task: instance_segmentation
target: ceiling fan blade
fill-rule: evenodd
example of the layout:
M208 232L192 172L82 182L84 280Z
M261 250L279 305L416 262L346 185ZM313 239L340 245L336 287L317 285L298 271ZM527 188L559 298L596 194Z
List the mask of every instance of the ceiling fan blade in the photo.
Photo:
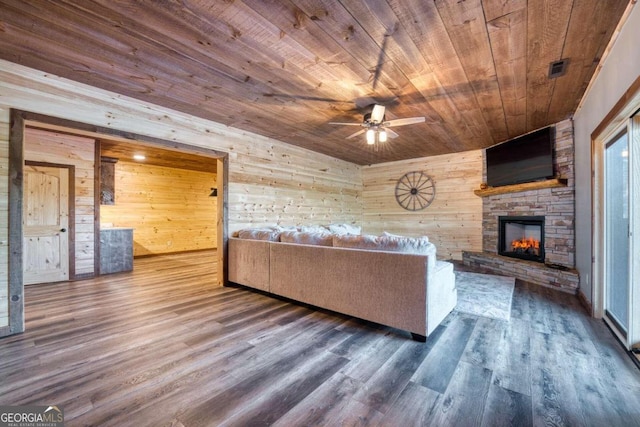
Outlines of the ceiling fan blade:
M410 118L404 118L391 120L384 123L382 124L386 127L397 126L401 126L425 122L425 117L414 117Z
M344 122L330 122L328 124L335 125L339 125L356 126L362 126L362 123Z
M352 134L347 137L346 138L346 139L350 139L360 135L366 132L366 129L362 129Z
M390 129L384 128L384 129L386 132L388 137L393 139L399 137L399 134L394 131Z
M384 120L385 107L381 105L377 104L375 104L372 111L370 119L372 123L380 123Z

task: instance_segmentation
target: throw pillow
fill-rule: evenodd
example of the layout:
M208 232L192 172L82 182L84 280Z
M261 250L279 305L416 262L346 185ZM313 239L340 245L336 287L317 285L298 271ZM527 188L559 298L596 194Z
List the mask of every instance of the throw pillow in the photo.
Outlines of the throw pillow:
M321 225L312 225L308 226L301 226L297 227L297 231L309 233L321 233L326 232L329 230L327 228Z
M403 238L407 238L407 236L404 236L390 233L386 231L385 230L382 234L382 236L390 237ZM421 236L420 239L426 239L428 242L428 237L426 236Z
M346 224L330 224L328 227L331 232L335 234L346 235L344 234L353 235L361 235L361 227L344 223Z

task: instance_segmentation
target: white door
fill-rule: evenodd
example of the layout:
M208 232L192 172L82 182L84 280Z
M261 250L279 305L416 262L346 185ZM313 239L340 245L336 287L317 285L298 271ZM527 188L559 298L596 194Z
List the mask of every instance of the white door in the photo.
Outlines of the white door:
M65 168L25 165L24 170L23 217L23 284L30 284L62 281L69 280L69 170Z

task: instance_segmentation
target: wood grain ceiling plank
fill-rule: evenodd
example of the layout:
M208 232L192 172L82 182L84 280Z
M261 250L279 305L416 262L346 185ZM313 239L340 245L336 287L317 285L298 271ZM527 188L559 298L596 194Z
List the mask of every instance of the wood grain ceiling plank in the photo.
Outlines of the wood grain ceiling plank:
M290 74L289 79L303 83L291 94L306 93L313 91L330 91L333 82L339 79L335 74L335 69L319 61L317 55L310 49L298 43L293 39L289 37L279 28L261 15L239 1L235 8L229 8L221 17L226 24L230 25L241 34L238 39L250 45L258 52L269 52L265 57L265 64L269 57L274 60L276 70ZM343 99L344 95L337 88L332 91L332 95L337 95ZM294 71L287 73L288 68Z
M351 99L364 94L364 90L360 86L370 78L369 70L357 62L352 61L351 55L347 52L331 37L318 26L315 21L321 20L329 13L321 8L316 9L310 17L290 2L267 2L259 0L245 0L243 3L250 7L257 13L269 21L281 31L283 40L292 41L298 46L304 46L312 51L317 61L327 65L334 71L335 84L340 85L342 91L341 96L345 96L345 89Z
M543 126L572 110L593 70L593 59L599 57L627 0L571 0L542 0L528 3L525 31L519 14L527 0L480 0L452 1L390 0L374 2L366 0L237 0L229 3L194 0L159 2L44 0L37 2L2 0L3 35L0 39L0 58L135 98L361 164L367 164L481 148L522 131L522 85L526 80L527 112L525 130L532 130L532 123ZM375 152L362 141L344 141L350 129L328 125L328 121L362 121L361 106L382 101L391 102L387 111L388 118L424 115L428 123L398 129L401 136ZM570 55L581 64L556 82L545 81L549 62ZM527 37L525 78L522 73L521 43ZM380 60L381 66L375 90L372 83ZM565 48L554 56L549 53L558 45ZM118 126L119 117L113 117L113 126Z
M581 98L584 93L616 26L628 3L626 0L601 1L594 3L588 0L575 0L568 29L566 40L561 57L569 59L566 74L558 78L555 84L549 107L549 113L548 120L555 122L561 121L571 115L576 109ZM591 25L584 24L589 21Z
M395 64L391 63L382 68L375 90L372 85L380 54L380 41L374 40L360 24L356 18L337 0L291 0L299 9L309 16L313 15L320 7L331 12L321 20L313 21L336 41L335 42L357 62L369 70L370 74L370 80L365 82L365 86L373 96L400 96L416 92L405 89L411 84L404 74Z
M459 146L457 151L462 151L468 147L485 146L493 140L465 73L434 3L411 0L393 0L391 6L399 18L402 26L406 28L433 71L433 76L423 76L429 83L420 82L421 76L412 82L444 119L449 130L450 135L454 136Z
M454 3L447 0L436 0L436 6L445 25L452 43L462 64L488 127L491 129L493 142L498 142L507 139L507 131L504 108L503 109L495 67L492 56L487 27L484 16L481 0L472 0Z
M526 9L527 5L527 0L482 0L483 7L486 21L489 22L501 17L508 15L519 10Z
M526 4L521 8L500 16L488 23L490 41L507 123L508 137L512 138L527 132L527 97L527 71L526 67L527 53L527 13Z
M210 95L205 95L199 99L194 99L192 95L202 96L202 85L194 87L190 86L189 82L175 82L175 76L170 70L163 73L154 69L155 76L151 77L140 75L138 79L132 79L127 70L142 68L136 63L122 69L121 73L115 72L124 64L132 59L128 57L111 56L110 64L102 71L98 70L100 66L105 64L96 63L93 69L83 75L92 77L83 82L113 90L135 97L190 113L199 116L211 119L210 115L203 114L206 110L206 102L222 98L229 111L240 111L249 117L241 117L242 124L249 123L251 130L264 135L283 139L281 133L275 134L269 133L273 128L269 119L278 120L278 114L266 110L260 106L254 106L243 101L234 101L234 96L238 96L239 89L232 92L224 93L224 88ZM64 48L54 49L60 52L49 59L42 56L40 64L47 63L46 67L40 67L38 63L33 65L37 68L44 68L50 70L53 62L60 61L61 69L65 70L58 74L65 75L68 71L69 64L74 64L81 69L87 68L84 64L88 59L83 55L75 53L81 51L81 45L77 49L65 50ZM293 117L296 126L291 131L292 135L295 131L313 132L312 125L308 124L310 115L306 113L296 116L287 112L288 117ZM91 43L83 39L78 35L68 34L69 29L65 26L61 31L65 31L64 46L73 46L74 41L86 45ZM48 43L48 39L54 40L63 36L52 33L57 26L44 23L39 28L45 28L48 32L45 38L40 40L43 46ZM213 119L219 122L229 124L231 116L218 117ZM37 47L31 52L24 52L31 57L36 57L38 51ZM163 76L168 79L173 78L174 83L164 83ZM158 94L152 87L163 89L162 93ZM107 53L101 52L102 56L116 55L112 52ZM325 154L338 155L335 150L331 150ZM114 80L113 75L123 76L118 81ZM91 47L92 51L97 52L101 47ZM139 85L144 79L149 86ZM175 99L175 103L167 104L167 100ZM106 85L99 75L104 76L107 80ZM138 49L146 52L149 49ZM248 114L253 110L254 114ZM24 37L25 41L30 38ZM185 103L185 99L190 101Z
M212 22L204 17L197 17L185 12L181 7L170 9L153 8L153 12L147 12L144 21L147 27L140 31L132 32L135 37L140 38L153 33L152 27L169 27L172 31L154 34L154 41L169 48L174 56L185 56L196 61L206 69L220 70L225 75L232 76L232 80L243 86L255 84L255 90L241 94L242 99L260 103L274 103L273 99L263 94L272 92L271 88L274 84L282 88L283 93L293 94L315 92L307 98L318 100L329 99L329 96L336 96L335 103L340 104L340 100L336 95L344 97L343 88L335 89L330 93L331 84L323 85L321 81L308 72L310 68L316 66L315 60L296 65L285 56L277 56L263 41L257 42L250 32L251 27L259 27L256 15L247 19L248 10L241 14L228 8L224 12L242 16L245 23L236 27L231 20L224 23L216 21ZM288 50L285 54L303 49L298 45ZM280 32L270 34L271 39L280 37ZM327 67L323 72L325 76L333 68ZM296 101L293 96L284 101ZM224 82L211 84L224 85Z
M442 121L446 128L443 131L445 136L440 138L436 143L440 144L447 148L449 152L464 151L464 147L480 142L477 135L479 132L468 123L457 107L454 101L444 89L434 73L420 75L411 81L417 89L430 103L437 112L443 117Z
M98 87L102 87L122 93L126 93L130 87L128 86L124 89L118 90L118 83L112 79L101 81L93 72L93 78L90 84ZM272 121L265 119L258 119L252 126L258 134L269 136L273 130ZM195 116L202 116L202 111L197 105L185 104L180 104L178 98L174 104L169 106L177 110L186 112ZM340 156L350 158L356 163L358 158L356 150L352 153L326 145L326 154L334 156ZM151 95L146 95L145 100L159 105L163 104L167 105L167 99L164 97L156 99ZM234 107L231 105L231 100L227 98L223 104L227 105L231 111L238 111L237 108L245 108L246 105L238 105ZM62 67L53 72L59 75L65 74L68 70ZM31 51L24 51L19 55L32 55ZM229 118L226 116L216 121L221 123ZM305 140L301 139L296 141L306 141L310 144L314 141ZM272 136L278 138L282 134L275 134ZM118 117L114 117L114 122L118 121ZM250 120L245 117L241 120ZM174 138L169 135L168 139ZM34 68L38 68L37 64ZM46 57L41 60L46 60ZM185 90L190 90L186 87ZM305 133L301 130L300 133Z
M84 41L64 26L40 19L43 11L33 10L33 14L29 14L22 10L5 5L3 12L4 36L0 42L5 44L6 48L1 50L4 56L17 56L20 49L40 58L46 63L47 56L51 56L51 61L57 61L59 57L66 56L70 58L76 58L77 72L90 72L89 62L93 62L93 58L87 56L82 47L88 47L97 56L103 53L100 48L88 40ZM128 77L134 79L129 84L137 90L144 91L148 90L148 86L139 83L150 76L138 71L137 74L130 73ZM27 62L36 62L27 54L23 60ZM14 44L16 47L13 52L11 48ZM68 52L71 46L72 52Z
M214 87L213 93L205 96L205 100L222 97L227 102L234 97L242 96L244 106L239 106L246 110L250 110L244 101L250 97L251 92L247 92L245 82L244 81L231 91L223 92L226 90L222 82L214 82L210 84L206 81L198 81L198 69L191 69L187 72L182 70L192 66L192 64L182 58L175 59L160 51L155 50L148 44L141 43L136 47L130 48L136 51L138 56L141 57L142 64L137 63L128 65L135 69L152 68L150 65L155 62L157 66L155 70L157 75L147 80L154 80L154 85L159 86L163 81L173 79L173 81L165 86L166 90L170 88L172 92L178 92L185 91L180 95L188 97L189 93L200 95L203 91L206 95L207 88ZM180 64L180 68L182 72L178 74L175 70L166 70L163 75L158 69L165 64L171 64L176 63ZM181 76L187 75L187 79L196 80L196 85L202 87L204 90L197 90L189 89L189 82L178 79ZM121 60L117 57L110 56L111 62L115 67L130 59L126 57ZM308 114L298 116L299 123L307 123ZM202 103L202 100L195 99L191 99L191 103L198 105ZM264 109L261 107L256 107L256 113L260 114L264 114ZM227 117L222 123L230 124ZM165 96L171 97L171 94L165 92ZM100 25L96 21L93 25ZM195 114L202 116L202 112ZM91 50L97 51L98 47Z
M391 61L409 81L424 73L428 73L432 71L430 66L425 60L421 53L400 22L399 18L387 2L344 1L343 4L350 14L355 17L363 28L377 44L379 51L378 62L376 66L382 69Z
M566 38L569 20L574 1L560 0L542 0L528 3L527 12L527 37L528 41L527 52L527 130L533 130L549 124L549 107L554 87L556 81L548 78L549 63L562 59L563 46Z
M121 143L101 140L100 148L101 156L115 158L121 161L136 162L133 158L134 154L142 154L147 158L139 164L152 165L180 169L213 173L216 173L217 167L217 162L215 158L197 155L165 149L129 143L125 144Z
M327 151L322 149L322 144L317 141L312 145L314 146L305 145L306 148L311 148L334 156L338 155L335 148L327 147ZM320 116L322 114L318 114L318 111L322 112L325 109L315 109L308 112L305 118L299 120L303 123L308 123L314 117ZM268 136L272 136L289 142L289 138L283 137L282 133L278 134L272 135L263 131L262 134ZM315 100L313 97L309 97L301 96L305 102L312 102ZM309 130L301 129L303 130L299 133L306 132L305 137L306 135L308 140ZM324 99L318 99L319 103ZM329 121L328 117L325 121ZM325 135L320 135L321 138ZM247 127L245 126L238 126L241 127ZM311 99L304 99L309 98Z

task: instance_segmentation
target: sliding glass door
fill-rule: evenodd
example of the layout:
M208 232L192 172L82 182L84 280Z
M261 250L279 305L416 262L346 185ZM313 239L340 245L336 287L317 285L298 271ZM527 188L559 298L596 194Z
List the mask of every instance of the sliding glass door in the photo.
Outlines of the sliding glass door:
M629 147L627 130L624 130L616 136L605 146L604 165L604 207L605 267L604 271L605 287L605 316L621 337L626 340L629 326L630 300L630 224Z

